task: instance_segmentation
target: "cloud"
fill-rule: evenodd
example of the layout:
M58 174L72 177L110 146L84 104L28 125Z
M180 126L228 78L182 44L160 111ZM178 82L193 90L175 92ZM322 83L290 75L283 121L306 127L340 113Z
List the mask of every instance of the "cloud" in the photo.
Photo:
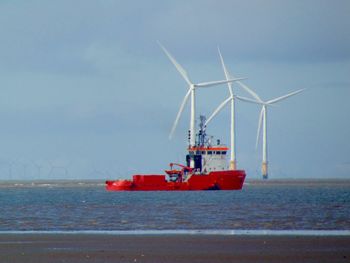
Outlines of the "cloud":
M262 60L328 61L350 59L350 35L345 33L350 26L350 20L348 16L350 5L349 1L338 1L334 4L327 1L282 1L193 1L188 5L175 4L167 9L160 11L153 21L156 33L169 42L164 44L174 45L185 53L188 49L192 56L201 57L209 51L213 52L217 43L225 50L229 50L230 56L241 60L264 59Z
M334 2L325 1L238 1L167 1L130 2L108 1L99 2L93 1L69 1L65 0L54 3L48 3L40 1L20 2L1 2L0 23L7 26L0 27L2 38L0 45L1 65L2 69L32 70L62 72L66 73L73 72L89 74L92 69L85 59L87 52L101 52L100 47L114 51L120 51L150 58L161 56L155 41L160 40L173 51L198 60L213 60L216 56L216 45L219 44L228 56L243 61L263 60L296 61L342 61L350 59L350 35L346 33L350 27L350 1L340 1Z

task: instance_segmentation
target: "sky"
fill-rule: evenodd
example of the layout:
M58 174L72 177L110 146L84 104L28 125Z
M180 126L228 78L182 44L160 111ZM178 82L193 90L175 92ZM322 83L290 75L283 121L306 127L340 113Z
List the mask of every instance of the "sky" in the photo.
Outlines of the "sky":
M189 126L189 105L187 105L173 139L167 139L180 104L188 88L185 82L158 46L157 41L161 42L187 71L193 83L224 79L217 51L219 45L229 71L235 76L248 78L243 82L265 99L271 99L298 89L307 90L268 109L268 147L270 178L350 178L350 33L350 2L345 0L327 1L320 0L294 1L255 0L245 1L111 1L78 0L74 1L0 0L0 180L75 179L110 179L127 178L136 173L163 173L171 161L184 163L187 143L187 130ZM252 104L237 102L237 154L238 168L246 170L248 178L259 178L262 153L261 146L254 148L260 107ZM208 116L230 94L225 85L197 91L197 112ZM207 132L229 144L229 109L225 108L208 126ZM242 96L250 96L235 85L235 93Z

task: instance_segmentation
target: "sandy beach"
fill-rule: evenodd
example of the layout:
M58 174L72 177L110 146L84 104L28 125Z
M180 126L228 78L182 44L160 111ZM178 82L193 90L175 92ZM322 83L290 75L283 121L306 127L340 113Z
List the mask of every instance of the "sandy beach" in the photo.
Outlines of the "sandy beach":
M0 262L14 263L19 262L33 263L46 262L176 262L241 262L350 262L350 236L250 236L198 235L120 235L64 234L0 234Z

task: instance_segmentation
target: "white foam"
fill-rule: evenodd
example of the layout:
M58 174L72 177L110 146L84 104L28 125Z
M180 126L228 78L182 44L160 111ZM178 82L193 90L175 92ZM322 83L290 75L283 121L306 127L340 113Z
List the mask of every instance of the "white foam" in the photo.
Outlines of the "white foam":
M72 235L76 234L97 235L164 235L209 235L232 236L350 236L350 230L90 230L56 231L33 231L0 231L0 234L54 234L52 235L59 234Z

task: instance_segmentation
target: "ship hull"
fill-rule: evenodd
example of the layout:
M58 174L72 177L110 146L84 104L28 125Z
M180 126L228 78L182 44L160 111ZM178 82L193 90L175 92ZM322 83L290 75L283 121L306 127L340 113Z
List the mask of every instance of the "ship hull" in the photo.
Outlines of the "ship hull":
M134 175L132 180L124 180L106 181L106 190L113 191L188 191L211 190L241 190L246 176L245 171L241 170L228 170L224 171L215 171L208 174L193 174L185 182L175 182L167 181L165 175Z

